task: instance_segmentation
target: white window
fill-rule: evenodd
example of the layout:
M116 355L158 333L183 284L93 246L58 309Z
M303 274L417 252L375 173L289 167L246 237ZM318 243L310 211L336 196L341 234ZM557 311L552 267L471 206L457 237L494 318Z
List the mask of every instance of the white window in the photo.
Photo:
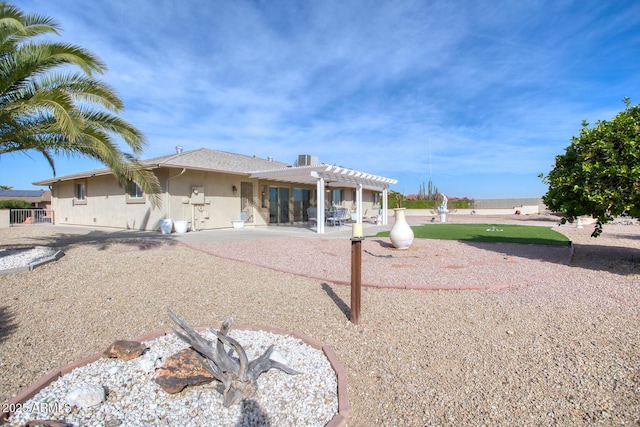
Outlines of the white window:
M343 190L341 189L332 189L330 193L330 198L329 202L330 202L329 206L341 206L343 201Z
M135 204L137 203L140 204L146 203L146 198L144 193L142 189L139 184L133 181L129 181L126 186L126 203Z
M144 195L142 190L140 186L136 183L132 181L130 181L128 185L128 194L130 198L143 198Z
M77 183L76 186L76 199L79 201L85 201L86 199L86 184L87 183L83 182L81 183Z
M86 181L80 181L75 183L74 205L83 205L87 203L86 194L86 185L87 187Z

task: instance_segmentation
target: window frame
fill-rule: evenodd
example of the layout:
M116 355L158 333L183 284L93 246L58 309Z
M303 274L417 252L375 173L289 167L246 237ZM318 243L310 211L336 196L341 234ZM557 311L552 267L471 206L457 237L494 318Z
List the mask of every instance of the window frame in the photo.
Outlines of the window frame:
M73 205L87 205L87 180L79 180L74 182L74 190ZM81 187L83 190L81 193L79 190Z
M127 184L125 189L126 199L126 204L146 204L146 195L140 185L134 181L129 180ZM139 195L137 194L139 189Z
M344 193L343 188L332 188L330 189L329 200L329 206L342 206L344 201Z

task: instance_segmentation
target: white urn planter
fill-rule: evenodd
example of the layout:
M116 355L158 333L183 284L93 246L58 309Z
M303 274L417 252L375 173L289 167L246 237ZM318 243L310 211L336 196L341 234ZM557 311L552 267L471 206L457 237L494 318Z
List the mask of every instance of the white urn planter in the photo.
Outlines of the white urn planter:
M398 249L408 249L412 244L414 237L413 231L407 222L405 216L405 208L394 208L395 222L390 231L390 240L394 247Z
M160 219L159 224L160 230L162 234L171 234L173 226L173 222L172 219Z
M183 220L177 220L179 221L174 221L174 226L176 233L183 234L181 233L186 233L188 230L189 221Z

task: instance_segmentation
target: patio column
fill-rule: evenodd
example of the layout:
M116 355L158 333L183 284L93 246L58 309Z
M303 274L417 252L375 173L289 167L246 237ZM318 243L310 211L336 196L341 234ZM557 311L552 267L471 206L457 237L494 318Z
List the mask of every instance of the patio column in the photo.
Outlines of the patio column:
M362 206L363 200L363 188L362 184L358 184L358 186L356 196L356 201L357 219L357 223L362 223L363 215L362 208L363 210L363 204Z
M388 223L388 189L384 187L383 191L382 210L382 225L387 225Z
M320 234L325 232L325 197L324 193L325 189L325 185L324 178L321 177L317 179L317 192L316 190L317 202L316 204L317 208L317 225L316 232Z

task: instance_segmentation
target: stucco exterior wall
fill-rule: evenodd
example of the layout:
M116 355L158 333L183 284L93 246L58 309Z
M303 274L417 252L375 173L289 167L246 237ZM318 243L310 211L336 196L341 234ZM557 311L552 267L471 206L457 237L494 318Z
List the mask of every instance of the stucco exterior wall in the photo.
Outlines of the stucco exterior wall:
M124 189L120 187L112 176L99 176L75 181L66 181L52 186L53 200L53 209L55 213L55 224L63 224L120 228L124 229L147 230L158 229L158 221L164 217L161 210L153 209L149 201L145 199L144 203L129 203ZM86 182L86 198L85 202L80 201L75 198L75 187L78 182Z
M54 185L54 204L53 208L56 213L56 223L61 224L111 227L140 230L158 230L160 219L169 218L175 221L186 220L196 229L227 228L232 226L231 220L240 219L241 203L240 192L242 177L234 175L194 171L186 171L180 175L181 170L156 170L163 192L161 197L162 205L159 209L154 209L148 199L141 203L132 203L123 190L111 176L101 176L72 181L62 182L58 185ZM78 182L86 182L86 204L75 199L75 187ZM204 195L204 204L192 204L192 191L194 187L202 188ZM258 185L254 182L254 195ZM232 191L235 185L236 194Z
M167 213L166 217L175 220L184 220L189 221L195 230L222 228L231 228L233 220L239 220L241 216L241 182L253 182L253 196L254 206L252 210L254 222L249 225L265 225L255 211L258 188L258 182L239 175L226 174L200 171L186 171L180 175L181 171L171 170L169 174L163 176L167 191L164 209ZM201 189L204 194L204 204L193 204L192 201L196 201L197 195L192 195L193 188Z
M502 208L486 209L453 209L447 214L451 216L474 215L514 215L518 211L522 215L531 215L540 213L539 206L535 205L525 205L519 207L500 209ZM407 209L404 215L414 217L419 216L432 217L436 217L439 215L435 210L425 209ZM391 217L394 211L391 209L389 213Z
M0 209L0 228L5 228L10 227L10 209Z
M242 175L192 170L162 168L154 171L158 177L163 192L161 196L162 206L158 209L154 209L148 199L142 200L131 200L111 175L90 177L71 181L65 181L52 185L52 201L56 224L61 224L141 230L159 230L159 221L165 218L188 221L190 230L232 228L232 221L241 220L242 204L242 183L252 183L253 191L249 198L246 227L269 225L269 187L288 187L290 196L288 203L290 212L294 213L294 188L310 190L311 194L310 206L316 206L315 196L316 186L289 183L262 181ZM374 203L374 192L365 190L363 194L363 214L365 218L375 216L378 211ZM343 188L343 206L355 211L354 188ZM76 186L79 182L86 182L86 201L80 201L75 198ZM194 194L193 188L198 188L198 194ZM291 214L290 223L295 219Z

